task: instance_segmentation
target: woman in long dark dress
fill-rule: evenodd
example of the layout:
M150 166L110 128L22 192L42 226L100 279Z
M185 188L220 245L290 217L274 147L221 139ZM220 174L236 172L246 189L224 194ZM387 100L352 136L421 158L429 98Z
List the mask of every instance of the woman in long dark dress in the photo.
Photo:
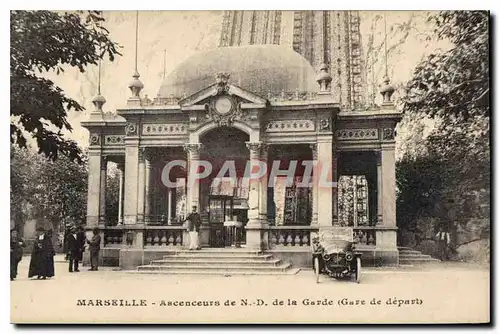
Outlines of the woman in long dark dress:
M29 278L37 276L37 279L45 279L47 276L47 270L45 250L46 247L45 242L45 236L43 230L39 230L36 237L34 241L33 248L31 255L28 277Z
M13 280L17 277L18 269L18 265L22 258L23 254L23 249L24 243L23 239L19 237L16 230L11 230L11 237L10 241L11 245L10 258L10 279Z
M54 260L55 252L52 240L52 230L50 230L45 234L44 239L44 250L45 262L46 270L45 268L46 276L47 277L51 277L55 276L54 264Z

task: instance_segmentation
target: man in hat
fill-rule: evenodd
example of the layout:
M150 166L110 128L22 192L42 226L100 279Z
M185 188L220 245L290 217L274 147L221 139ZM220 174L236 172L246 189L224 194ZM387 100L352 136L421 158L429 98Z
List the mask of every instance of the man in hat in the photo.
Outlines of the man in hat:
M80 254L81 246L79 242L78 237L77 230L75 226L70 226L69 233L67 237L67 244L69 264L69 272L79 272L78 263L80 259Z
M436 235L436 239L438 243L439 254L441 261L449 260L448 259L448 249L450 242L450 235L446 228L444 226L440 226L440 228L437 234Z
M187 221L187 230L189 233L190 242L189 249L192 250L197 249L201 249L200 245L199 244L199 234L201 223L201 217L199 213L197 211L197 207L198 206L194 205L192 207L192 211L187 217L185 221Z

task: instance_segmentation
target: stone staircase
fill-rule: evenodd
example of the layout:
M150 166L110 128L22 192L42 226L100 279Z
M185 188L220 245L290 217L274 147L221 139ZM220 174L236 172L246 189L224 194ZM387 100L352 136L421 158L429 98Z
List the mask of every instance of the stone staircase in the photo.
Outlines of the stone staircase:
M422 264L439 262L440 260L433 258L429 255L422 254L420 251L416 251L409 247L398 247L399 253L399 265L409 265Z
M205 275L209 274L214 275L288 275L297 273L300 270L292 268L291 264L284 262L273 255L260 252L233 248L229 249L225 248L209 248L195 251L183 250L179 250L158 260L154 260L148 265L143 265L138 267L136 272L144 274L196 274Z

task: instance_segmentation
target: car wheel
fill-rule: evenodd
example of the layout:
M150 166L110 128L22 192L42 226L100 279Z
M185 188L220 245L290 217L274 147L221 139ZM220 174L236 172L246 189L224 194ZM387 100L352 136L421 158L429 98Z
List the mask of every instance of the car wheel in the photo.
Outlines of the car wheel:
M356 272L355 277L356 283L360 284L361 267L361 258L359 257L357 257L356 262Z
M320 272L319 263L319 259L316 257L314 260L314 268L316 280L316 283L319 283L319 276Z

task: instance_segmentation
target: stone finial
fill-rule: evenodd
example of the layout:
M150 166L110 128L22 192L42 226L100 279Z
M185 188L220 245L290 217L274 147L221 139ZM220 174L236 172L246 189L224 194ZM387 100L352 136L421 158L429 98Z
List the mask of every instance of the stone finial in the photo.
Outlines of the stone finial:
M393 94L395 91L394 87L391 86L389 77L386 75L385 75L383 80L384 84L382 86L380 90L380 92L383 98L383 103L392 103L391 98Z
M135 98L139 98L140 91L144 88L144 87L143 83L139 80L140 75L137 70L136 70L133 75L133 80L130 82L128 86L132 93L132 97Z
M103 110L102 108L106 101L106 100L102 95L98 94L93 98L92 102L94 105L96 109L95 111L97 112L101 112L102 114Z
M324 64L321 64L319 68L319 72L316 78L316 80L318 83L320 87L320 92L328 92L330 87L330 84L332 80L332 76L330 75L328 65Z

